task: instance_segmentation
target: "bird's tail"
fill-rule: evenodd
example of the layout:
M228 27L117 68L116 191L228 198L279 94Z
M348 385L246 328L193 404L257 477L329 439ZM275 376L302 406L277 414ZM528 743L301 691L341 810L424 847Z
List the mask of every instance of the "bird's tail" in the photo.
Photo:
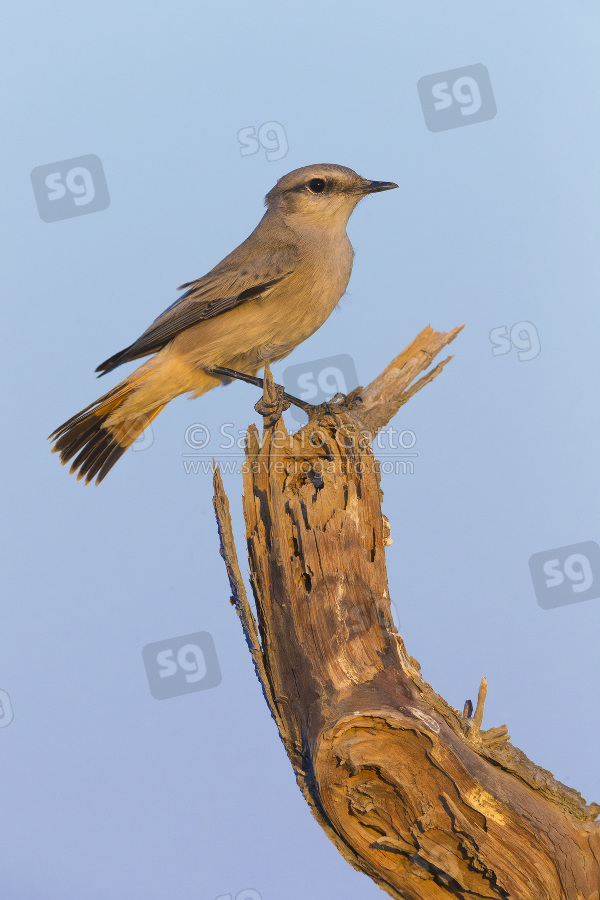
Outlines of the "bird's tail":
M78 470L77 479L85 478L86 485L96 476L96 484L100 483L112 467L127 449L162 410L167 403L163 403L141 413L137 410L127 417L125 409L123 417L113 415L152 372L147 370L139 374L135 373L55 430L48 438L56 443L51 452L58 452L63 465L76 456L70 467L71 474Z

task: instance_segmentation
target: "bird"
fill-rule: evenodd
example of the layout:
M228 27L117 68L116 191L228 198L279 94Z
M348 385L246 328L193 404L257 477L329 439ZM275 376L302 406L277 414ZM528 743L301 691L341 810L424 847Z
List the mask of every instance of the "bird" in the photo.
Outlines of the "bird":
M126 450L172 399L187 392L194 399L229 380L211 371L218 366L253 376L268 363L281 360L323 325L346 291L352 268L354 252L345 228L358 201L370 194L397 188L397 183L367 180L345 165L317 164L298 168L281 177L265 197L267 210L251 235L204 276L180 286L177 291L185 291L131 344L96 367L100 377L125 363L148 357L146 361L104 395L64 423L49 436L63 465L72 460L70 471L88 482L99 484Z

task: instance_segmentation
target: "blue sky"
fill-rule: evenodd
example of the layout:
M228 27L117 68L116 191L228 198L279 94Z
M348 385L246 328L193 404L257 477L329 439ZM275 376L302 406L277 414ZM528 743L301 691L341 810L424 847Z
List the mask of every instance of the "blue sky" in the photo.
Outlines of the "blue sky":
M475 696L482 674L489 680L484 726L508 724L513 743L591 801L599 801L597 696L600 570L583 601L544 609L537 601L528 560L542 551L564 573L584 542L598 543L599 138L597 108L600 10L592 2L372 3L368 8L308 1L294 8L275 3L75 4L12 6L2 28L3 85L4 423L2 462L5 561L0 657L3 792L1 893L10 900L160 900L381 897L380 889L348 866L318 827L302 798L253 673L219 555L210 476L186 473L185 462L199 434L210 434L207 454L225 455L220 429L237 437L255 417L255 390L239 383L192 402L180 397L162 413L140 446L126 454L99 488L81 486L49 453L48 433L118 380L115 374L96 382L94 366L131 342L177 295L176 286L202 275L249 234L263 213L263 196L286 171L314 162L342 163L373 179L397 181L401 189L363 201L348 225L356 256L349 291L323 328L274 369L280 381L287 367L348 355L361 384L367 384L428 323L440 331L465 322L445 373L404 407L392 425L415 436L412 474L392 473L382 481L394 544L386 551L390 588L400 631L428 681L456 708ZM40 218L30 174L37 167L92 155L100 158L111 203L107 207L49 222ZM208 632L219 660L220 683L160 700L152 696L141 649L184 637ZM428 130L416 83L426 76L447 73L448 92L471 66L486 66L497 111L493 117L438 131ZM245 566L239 474L225 474L243 570ZM263 136L255 152L243 152L252 133ZM520 360L519 343L540 351ZM183 653L178 679L195 659Z

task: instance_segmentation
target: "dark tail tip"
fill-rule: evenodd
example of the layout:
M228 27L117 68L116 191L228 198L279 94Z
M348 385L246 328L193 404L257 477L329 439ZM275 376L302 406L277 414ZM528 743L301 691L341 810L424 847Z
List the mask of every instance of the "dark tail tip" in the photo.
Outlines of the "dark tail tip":
M82 418L77 416L65 423L51 436L56 442L52 452L58 452L63 465L75 457L70 468L70 473L77 472L78 481L84 477L86 485L96 476L96 484L100 483L112 467L127 449L127 445L123 446L116 440L109 430L102 426L108 415L100 415L93 412L85 414Z

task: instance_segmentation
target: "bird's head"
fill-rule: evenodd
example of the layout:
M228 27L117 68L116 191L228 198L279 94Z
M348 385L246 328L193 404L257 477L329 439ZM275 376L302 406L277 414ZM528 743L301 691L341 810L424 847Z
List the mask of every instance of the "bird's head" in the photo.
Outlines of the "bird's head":
M350 168L331 164L317 164L296 169L280 178L265 198L265 205L271 210L275 210L284 217L289 224L303 226L328 225L345 225L357 203L368 194L398 187L395 183L370 180L362 177Z

